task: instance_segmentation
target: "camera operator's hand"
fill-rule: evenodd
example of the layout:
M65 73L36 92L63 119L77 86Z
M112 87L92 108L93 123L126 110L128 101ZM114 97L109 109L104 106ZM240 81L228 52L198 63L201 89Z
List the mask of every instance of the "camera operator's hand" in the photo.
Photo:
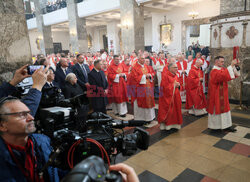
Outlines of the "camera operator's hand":
M26 69L28 65L25 65L15 71L14 77L13 78L9 83L14 86L15 86L19 83L23 81L25 78L30 77L30 75L28 75L27 70L28 69Z
M33 81L33 85L32 88L36 88L37 90L41 91L43 87L47 80L47 76L49 72L48 73L49 66L46 66L46 68L42 67L34 72L32 76Z
M127 182L139 182L139 180L133 168L123 163L118 163L120 164L112 165L110 166L109 170L112 171L117 171L121 172L123 177L125 178L124 181Z

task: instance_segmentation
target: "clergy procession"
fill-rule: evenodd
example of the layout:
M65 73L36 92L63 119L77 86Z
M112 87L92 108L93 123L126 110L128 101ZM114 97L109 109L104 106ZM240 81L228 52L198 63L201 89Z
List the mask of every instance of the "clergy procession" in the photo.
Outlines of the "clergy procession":
M232 125L228 94L228 82L240 76L239 70L235 68L240 64L238 59L232 60L230 65L226 68L224 64L225 60L223 56L217 56L212 61L210 55L202 55L201 52L197 52L194 59L192 55L187 55L180 53L176 55L172 55L162 52L157 53L139 50L138 52L134 51L131 55L127 54L114 55L113 51L108 54L104 49L93 54L89 52L85 53L68 54L61 53L48 55L45 57L33 56L34 64L41 64L41 59L43 65L49 65L51 69L55 72L55 81L60 80L59 71L63 69L63 76L62 80L70 73L75 77L80 88L87 96L91 102L90 108L84 110L86 112L90 111L107 113L108 111L125 120L128 112L129 106L133 108L133 120L145 120L148 126L151 123L157 121L160 126L160 130L167 130L176 131L180 130L183 122L183 116L190 115L199 116L208 115L208 128L212 130L224 130L232 132L237 131L231 127ZM59 85L63 93L68 92L65 88L65 81L61 81ZM158 113L154 110L158 104Z

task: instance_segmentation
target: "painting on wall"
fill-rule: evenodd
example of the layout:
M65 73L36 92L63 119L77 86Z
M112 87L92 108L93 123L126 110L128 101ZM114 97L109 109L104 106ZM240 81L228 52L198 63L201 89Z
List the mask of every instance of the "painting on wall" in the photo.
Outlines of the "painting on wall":
M160 25L160 37L161 45L167 46L168 45L169 45L172 40L172 34L171 36L172 32L172 25L170 24L162 24L164 25Z

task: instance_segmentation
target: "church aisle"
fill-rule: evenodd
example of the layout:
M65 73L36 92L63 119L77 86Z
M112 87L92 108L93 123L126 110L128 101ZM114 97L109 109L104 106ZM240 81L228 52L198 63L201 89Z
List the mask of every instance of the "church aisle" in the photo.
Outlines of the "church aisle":
M232 133L210 132L207 128L207 116L200 117L190 116L183 116L184 122L182 128L179 132L175 132L159 131L159 125L154 123L147 128L151 135L150 148L146 151L142 151L131 157L127 158L118 157L117 161L123 161L134 168L139 177L141 182L162 181L167 181L182 182L187 181L194 182L198 181L207 182L223 181L228 182L232 181L233 182L238 181L240 182L249 181L250 177L250 128L249 117L250 111L244 112L232 110L232 117L234 125L237 129L237 133ZM129 127L126 131L130 131Z

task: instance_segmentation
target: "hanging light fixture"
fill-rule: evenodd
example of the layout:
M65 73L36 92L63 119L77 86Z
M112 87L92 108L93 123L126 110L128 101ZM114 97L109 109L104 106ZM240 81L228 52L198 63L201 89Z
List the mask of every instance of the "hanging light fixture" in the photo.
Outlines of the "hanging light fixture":
M193 0L192 9L192 11L188 13L188 16L192 18L193 19L194 19L200 14L198 12L194 10L194 0Z

